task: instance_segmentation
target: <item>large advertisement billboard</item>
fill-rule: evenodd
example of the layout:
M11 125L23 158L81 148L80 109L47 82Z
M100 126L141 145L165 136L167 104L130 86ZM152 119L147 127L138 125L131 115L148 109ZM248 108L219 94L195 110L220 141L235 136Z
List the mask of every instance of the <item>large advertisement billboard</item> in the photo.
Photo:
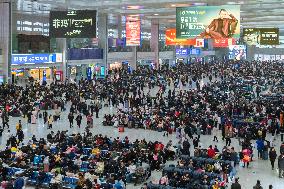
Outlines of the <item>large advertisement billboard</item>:
M50 20L49 33L50 37L59 38L95 38L96 36L96 11L94 10L73 10L71 11L51 11L50 14Z
M229 46L229 59L240 60L242 60L246 59L246 46L244 45L233 45Z
M244 42L248 45L279 45L279 28L244 28L243 31L243 38Z
M140 46L141 36L141 21L139 17L133 16L127 16L126 19L126 46Z
M208 6L186 7L176 7L176 35L177 39L198 38L211 38L215 39L226 38L239 38L240 34L240 5L227 5L225 6Z

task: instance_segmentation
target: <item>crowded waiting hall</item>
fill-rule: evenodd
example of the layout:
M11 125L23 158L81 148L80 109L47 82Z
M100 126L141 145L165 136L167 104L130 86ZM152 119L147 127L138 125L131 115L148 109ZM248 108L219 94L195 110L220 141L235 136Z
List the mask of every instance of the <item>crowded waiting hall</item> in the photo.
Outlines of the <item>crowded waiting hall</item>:
M281 13L284 9L280 0L215 1L203 0L198 1L172 0L145 1L131 0L67 0L5 0L0 3L0 189L184 189L284 189L284 30Z

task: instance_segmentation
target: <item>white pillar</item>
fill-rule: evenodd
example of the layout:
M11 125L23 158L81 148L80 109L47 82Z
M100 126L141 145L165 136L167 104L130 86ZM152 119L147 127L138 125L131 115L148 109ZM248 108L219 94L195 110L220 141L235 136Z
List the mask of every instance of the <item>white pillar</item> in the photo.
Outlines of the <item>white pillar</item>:
M0 65L0 75L3 75L4 79L4 81L9 82L11 81L11 77L10 79L11 73L10 63L11 61L11 21L11 4L9 3L1 2L0 0L0 49L2 49L2 56L3 60L1 61L0 62L4 62L2 63L4 64Z
M63 80L64 82L67 76L67 49L68 51L67 46L67 40L64 38L57 38L56 40L56 44L57 52L62 52L62 63L60 67L61 71L62 69L63 76Z
M108 68L109 70L109 66L107 62L108 54L108 33L107 14L103 13L98 13L97 20L98 33L99 47L103 49L103 63L106 69L105 70L105 76L107 73Z
M154 52L154 61L156 69L160 68L159 67L159 23L157 19L153 19L151 22L151 40L150 42L151 52Z

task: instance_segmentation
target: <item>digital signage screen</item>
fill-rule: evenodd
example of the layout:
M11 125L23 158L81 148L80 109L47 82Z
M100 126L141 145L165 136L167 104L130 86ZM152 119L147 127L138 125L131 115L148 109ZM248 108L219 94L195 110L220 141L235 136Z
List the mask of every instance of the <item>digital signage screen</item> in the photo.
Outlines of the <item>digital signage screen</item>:
M49 33L50 37L55 38L95 38L96 36L96 11L94 10L73 10L71 11L51 11L50 14L50 24Z
M229 48L229 59L239 60L243 60L246 59L246 46L244 45L230 45Z
M243 38L244 42L248 45L279 45L279 28L244 28L243 31Z
M227 5L225 6L208 6L186 7L176 7L176 35L177 39L198 38L211 38L215 39L226 38L239 38L240 34L240 5Z
M141 36L141 21L139 17L126 16L126 46L140 46Z
M177 39L176 36L176 29L174 28L170 28L172 29L168 29L165 31L166 39L166 45L170 46L173 45L171 46L180 45L184 45L182 46L186 45L190 46L191 45L195 45L196 43L195 39Z

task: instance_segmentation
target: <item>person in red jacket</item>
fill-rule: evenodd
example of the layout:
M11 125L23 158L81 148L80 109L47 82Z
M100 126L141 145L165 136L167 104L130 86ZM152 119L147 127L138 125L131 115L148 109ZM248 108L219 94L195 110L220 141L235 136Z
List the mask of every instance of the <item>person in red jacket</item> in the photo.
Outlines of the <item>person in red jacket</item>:
M209 158L213 158L214 157L216 153L214 149L213 150L212 145L210 145L207 151L207 154Z

